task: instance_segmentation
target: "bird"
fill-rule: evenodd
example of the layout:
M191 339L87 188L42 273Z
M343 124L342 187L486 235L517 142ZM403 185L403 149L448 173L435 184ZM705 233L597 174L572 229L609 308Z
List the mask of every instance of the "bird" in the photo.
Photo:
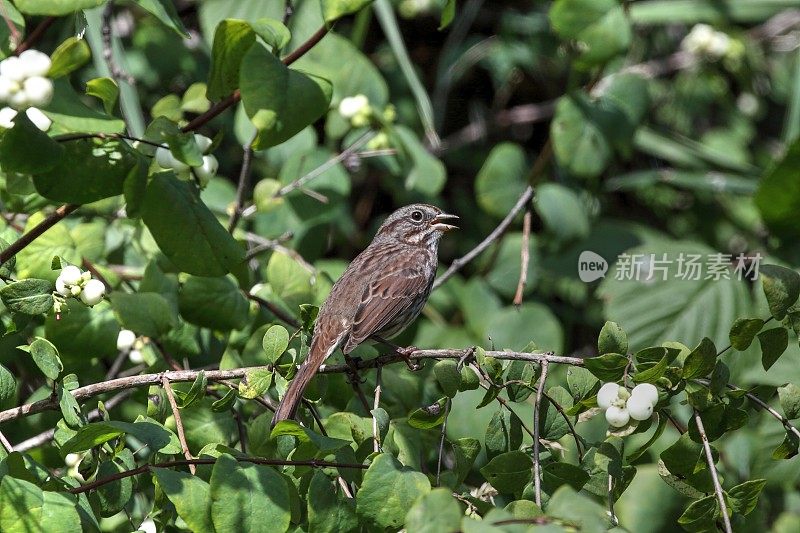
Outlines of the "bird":
M339 279L335 282L316 319L308 355L290 383L273 416L272 427L281 421L294 418L304 391L324 361L340 347L345 356L370 338L386 339L397 335L412 323L420 313L430 295L438 263L438 249L441 236L458 227L447 222L460 218L431 205L419 203L401 207L388 216L378 230L371 243L353 260Z

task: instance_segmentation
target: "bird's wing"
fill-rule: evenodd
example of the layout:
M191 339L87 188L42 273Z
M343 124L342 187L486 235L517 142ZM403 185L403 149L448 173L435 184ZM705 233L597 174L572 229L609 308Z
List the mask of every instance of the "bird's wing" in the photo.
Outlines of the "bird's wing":
M399 315L408 309L426 291L429 280L423 271L416 268L406 267L388 273L376 279L367 286L362 295L360 303L355 314L349 339L343 349L344 353L348 353L374 333L379 332L392 322Z

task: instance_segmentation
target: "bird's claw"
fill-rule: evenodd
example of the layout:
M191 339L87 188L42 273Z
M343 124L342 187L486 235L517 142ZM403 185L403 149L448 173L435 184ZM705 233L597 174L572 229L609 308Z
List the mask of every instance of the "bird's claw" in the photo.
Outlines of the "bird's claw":
M412 360L411 355L419 349L415 346L408 346L406 347L396 347L396 353L401 356L408 367L410 371L414 372L418 371L422 369L424 365L420 361Z
M366 382L366 378L362 378L359 373L359 369L358 364L361 360L361 358L356 356L355 357L347 356L346 355L345 360L349 368L347 374L348 384L353 385L361 384Z

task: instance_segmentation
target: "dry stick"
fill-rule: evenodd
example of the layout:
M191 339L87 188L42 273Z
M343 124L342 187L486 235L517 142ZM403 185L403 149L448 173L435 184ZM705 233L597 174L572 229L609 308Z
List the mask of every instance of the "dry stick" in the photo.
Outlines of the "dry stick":
M440 486L440 478L444 445L446 434L447 422L451 406L452 399L448 397L446 401L444 418L443 420L438 450L436 481L436 487Z
M84 493L115 481L144 473L153 468L168 468L180 466L205 465L215 464L217 458L211 459L200 458L188 460L177 460L145 465L129 470L123 471L81 486L69 489L72 494ZM274 466L304 466L320 468L337 468L366 469L370 465L357 463L341 463L319 460L288 460L268 459L253 457L234 457L237 461L242 462Z
M184 455L189 462L194 458L189 450L186 440L184 429L181 417L169 379L162 374L161 383L167 395L176 425L178 436L181 446ZM194 475L196 470L195 465L190 463L189 468L192 475Z
M54 438L55 428L51 428L33 437L27 439L14 446L14 451L23 452L40 446L50 441ZM118 393L103 403L106 409L109 410L115 407L131 396L136 392L133 388ZM87 418L90 421L98 420L103 416L99 409L94 409L88 413Z
M285 323L293 327L300 327L300 323L293 317L275 304L258 296L249 293L245 293L245 296L249 299L256 302L267 309L279 319Z
M374 397L372 417L373 433L373 451L378 454L381 450L381 446L377 417L376 413L380 406L381 386L381 380L382 368L378 367L376 374L376 384L374 392Z
M345 160L357 152L357 150L372 138L375 134L374 130L369 130L362 135L351 145L337 155L331 158L305 175L284 186L273 194L273 198L280 198L291 192L304 186L309 182L321 175L335 165Z
M541 507L541 469L539 453L540 442L539 441L540 428L539 411L548 371L548 363L546 360L541 362L541 374L537 388L533 414L534 416L533 459L534 495L536 505Z
M14 55L18 55L31 47L34 43L38 41L48 28L56 21L56 17L50 16L41 21L25 40L17 46L13 53ZM16 32L16 28L12 24L9 29L13 27L12 34Z
M198 116L182 128L183 132L193 131L201 127L230 107L238 102L241 98L240 90L236 89L233 93L214 105L206 112ZM295 50L282 59L282 63L287 66L291 64L300 58L318 43L328 32L329 28L323 25L306 41Z
M436 279L433 285L433 291L440 286L459 270L487 248L502 235L525 205L533 198L534 191L532 187L528 186L522 194L515 205L503 220L485 239L469 252L465 255L453 261L449 268L440 276Z
M711 476L715 492L722 516L725 533L732 533L732 529L722 488L719 480L710 445L704 426L699 413L695 410L694 419L704 448L706 460Z
M20 251L29 245L33 241L57 223L79 208L79 205L73 204L66 204L59 207L50 215L28 232L23 235L0 253L0 264L4 263L14 256Z
M2 432L1 430L0 433L0 443L6 451L7 453L11 453L13 451L13 447Z
M106 393L126 389L160 384L163 375L171 382L183 382L194 381L200 372L205 372L207 380L217 382L224 380L242 378L251 370L272 370L272 366L256 366L225 370L192 370L170 371L153 374L139 374L110 380L84 386L72 391L75 400L82 400ZM485 351L487 356L502 360L519 360L533 362L545 361L583 367L584 361L579 358L553 355L546 353L535 353L500 351ZM51 398L5 410L0 412L0 423L58 408L58 402ZM438 359L461 359L465 350L455 349L442 349L432 350L418 349L407 356L413 360ZM356 370L368 369L406 361L405 357L396 353L392 353L368 360L355 360L353 364ZM354 367L343 363L342 365L322 365L318 373L351 373Z
M514 305L519 306L522 304L524 290L527 283L527 276L530 256L529 251L529 246L531 226L531 214L530 209L527 209L523 219L523 230L521 248L521 260L520 275L515 295L513 301Z
M244 197L250 181L250 172L253 153L252 144L255 140L256 136L254 135L250 142L243 146L243 154L242 165L240 171L234 206L228 224L228 232L232 233L241 217L243 209Z

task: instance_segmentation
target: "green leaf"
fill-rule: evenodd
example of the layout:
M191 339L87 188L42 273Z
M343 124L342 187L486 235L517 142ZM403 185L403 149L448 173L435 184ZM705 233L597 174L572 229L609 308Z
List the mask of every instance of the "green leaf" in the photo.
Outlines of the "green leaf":
M285 302L290 309L296 309L296 307L313 299L314 291L311 283L312 275L296 260L287 254L275 250L271 256L267 265L267 279L275 295Z
M142 207L142 218L163 252L176 266L185 272L198 276L220 276L226 274L243 260L244 250L230 235L205 205L200 201L196 188L189 183L178 180L171 171L155 175L148 185Z
M759 186L754 198L754 202L768 228L777 235L790 239L800 236L800 228L797 223L797 214L800 210L800 185L796 178L796 170L800 165L800 140L796 140L788 149L782 159L764 173L759 182Z
M85 9L96 7L103 4L104 0L15 0L15 5L20 12L31 15L38 15L59 16L64 15Z
M667 448L660 454L660 458L664 463L669 472L676 476L683 477L687 477L694 473L695 467L700 459L700 454L703 452L702 447L699 443L692 441L687 431L675 443Z
M122 194L124 183L130 172L138 165L146 165L135 152L125 142L117 140L87 139L79 139L62 143L63 149L58 164L44 171L34 174L34 185L39 193L49 199L61 202L76 203L87 203Z
M778 327L763 331L758 334L758 338L762 353L761 359L764 370L769 370L771 367L786 350L788 346L788 332L786 328L782 327Z
M259 531L268 528L273 531L287 531L290 522L289 495L284 479L272 467L246 463L240 464L230 455L222 454L217 460L212 471L210 482L211 515L214 528L218 531Z
M403 125L396 125L393 129L393 139L392 144L397 147L398 151L397 157L402 167L402 172L406 177L404 186L407 191L414 191L427 196L434 196L440 193L446 181L446 168L442 162L431 154L420 141L416 133Z
M590 475L578 466L564 462L551 462L544 465L542 469L542 487L548 494L552 494L559 487L566 484L578 491L589 481Z
M534 391L533 384L538 376L538 367L531 363L523 361L513 361L509 364L506 376L506 381L518 381L522 383L509 385L506 388L509 399L515 402L524 402Z
M374 0L322 0L322 8L324 20L329 24L345 16L359 11L366 6L370 4Z
M555 157L559 164L572 174L581 177L593 177L598 175L605 169L611 158L612 152L593 110L592 104L586 96L582 94L566 95L559 99L551 125L551 135Z
M309 530L321 533L346 533L358 531L358 522L355 511L353 500L346 498L341 491L337 490L333 481L320 470L316 470L309 485L307 499L307 507Z
M705 337L692 352L688 354L684 362L682 375L684 379L690 379L698 377L703 377L712 372L716 364L717 352L713 342L709 338Z
M178 404L182 409L191 406L205 397L207 383L207 379L205 375L205 371L201 370L198 374L189 390Z
M0 289L0 298L5 306L12 311L29 315L38 315L49 312L53 305L53 299L52 294L53 286L49 281L41 279L25 279L20 281L9 283Z
M73 532L78 533L85 530L81 523L81 518L80 514L82 510L78 508L77 498L72 495L60 492L43 491L42 519L41 526L44 531L56 532L60 533L65 532Z
M715 529L714 524L720 513L719 506L715 495L713 494L695 501L688 506L684 512L678 519L678 523L685 529L689 531L711 531Z
M775 265L761 265L759 271L759 275L771 314L778 320L782 320L785 316L788 309L797 301L800 294L800 274L790 269Z
M54 81L54 98L43 112L53 121L53 127L49 130L49 134L75 133L106 133L110 134L123 132L125 125L122 120L88 106L84 102L83 95L76 92L70 84L68 78L62 78Z
M64 76L78 69L87 63L91 57L91 52L86 40L75 37L70 37L59 45L51 55L51 67L46 76L54 79Z
M772 451L771 457L776 460L787 459L794 457L798 452L798 447L800 444L800 440L793 432L789 431L780 445Z
M628 365L629 361L626 357L617 353L606 353L604 355L585 359L584 362L586 368L599 379L604 382L618 381L623 375L625 369Z
M404 522L406 531L420 533L431 533L450 532L459 530L460 522L463 515L462 509L454 497L451 490L443 488L436 488L417 500L415 504L409 509Z
M15 172L26 174L41 172L51 169L58 164L63 155L65 150L63 146L53 140L46 134L40 130L31 122L26 113L18 113L13 119L15 125L0 136L0 164L6 173Z
M211 515L210 485L198 477L187 473L161 468L152 468L151 471L156 478L160 487L175 507L177 513L192 531L201 532L214 532Z
M229 389L222 398L215 400L212 405L212 410L215 412L222 412L232 408L236 401L237 396L237 391L233 389Z
M226 331L245 328L249 317L249 303L237 286L229 277L206 277L192 276L187 278L181 287L178 300L181 314L187 321L202 327L206 327L219 331Z
M63 369L63 365L58 355L58 351L54 345L46 339L37 336L36 339L31 343L28 351L38 368L51 380L55 380Z
M341 449L351 444L350 440L334 438L319 434L306 427L299 425L295 420L284 420L275 425L271 432L270 437L272 438L283 435L290 435L296 437L300 444L310 443L315 449L323 453L330 453Z
M487 426L484 438L487 458L491 459L503 453L514 450L519 448L522 443L522 427L515 415L509 413L504 410L497 410L492 417Z
M328 110L332 93L332 86L327 80L290 69L284 65L260 44L254 44L243 57L240 74L240 88L242 100L245 111L257 129L258 133L253 143L253 148L257 150L277 145L287 140L318 119Z
M537 186L535 208L547 230L561 241L567 241L585 238L589 232L589 219L587 215L587 210L574 191L562 185L554 183L547 183Z
M413 410L409 415L408 420L408 424L412 427L420 429L429 429L440 426L444 421L446 411L445 407L447 399L442 397L436 403Z
M599 385L598 379L587 369L579 367L570 366L567 370L567 374L566 378L568 388L572 396L576 403L583 399L590 397L594 394Z
M633 381L637 383L654 383L663 376L667 368L669 361L669 357L665 356L655 363L640 363L637 367L637 369L633 376Z
M764 324L763 319L753 318L737 318L731 328L729 338L732 347L739 351L744 351L749 347L756 335L760 331Z
M131 499L133 495L133 479L129 476L98 487L97 496L99 508L99 514L104 517L112 516L122 511ZM132 453L126 449L114 458L101 463L97 472L97 479L105 478L135 467L135 463Z
M86 94L100 99L103 103L105 113L112 114L119 96L120 91L118 86L112 78L104 77L92 79L86 82Z
M437 362L433 368L434 374L438 383L445 395L451 398L458 392L461 382L461 372L459 371L457 362L451 359L446 359Z
M270 18L261 18L250 22L251 26L258 36L269 46L273 49L273 53L284 49L291 39L291 34L286 26L280 21Z
M516 203L527 186L525 180L528 168L524 151L519 145L507 142L498 144L492 149L475 178L475 192L478 205L485 211L496 218L504 218Z
M778 388L779 399L782 408L787 419L791 419L800 418L800 387L799 387L791 383L790 383Z
M255 43L256 36L250 24L242 20L229 19L221 21L215 30L211 56L211 65L207 87L207 97L211 100L220 100L239 88L240 70L242 60L245 54Z
M743 515L747 515L755 509L760 495L767 482L767 479L757 479L744 482L734 487L727 491L732 511Z
M272 383L273 376L273 372L267 369L256 369L252 370L248 370L240 382L238 388L239 395L245 399L253 399L266 393Z
M608 353L627 354L628 350L628 341L627 336L622 328L616 322L606 321L600 332L598 339L598 353L602 355Z
M446 0L441 14L440 21L440 25L438 30L441 31L448 27L451 23L455 16L456 8L456 0Z
M86 361L96 357L103 357L116 352L116 342L119 330L119 325L107 304L103 303L91 309L81 304L71 305L69 312L61 315L60 319L56 319L54 314L48 315L45 324L45 336L58 347L61 355L66 360L73 359L79 361Z
M274 364L287 349L289 342L289 334L285 327L278 325L273 325L266 332L262 340L262 346L266 356L266 360L268 364Z
M135 332L150 337L159 338L165 334L177 325L177 319L169 302L161 294L149 293L141 293L129 294L116 291L109 296L112 307L117 318L122 326Z
M483 467L480 470L481 473L490 484L500 492L517 494L521 494L523 488L531 480L533 462L530 455L519 450L515 450L496 456Z
M398 529L403 525L406 514L417 498L431 492L430 482L424 474L403 466L391 455L384 453L376 456L364 475L362 484L358 491L356 499L357 505L357 514L365 521L383 529L388 528Z
M0 363L0 405L5 405L7 401L8 401L15 397L16 393L16 382L12 373L4 366Z
M149 12L165 25L173 30L182 37L189 39L190 35L185 27L178 14L175 6L172 0L135 0L138 5Z
M31 482L16 478L5 474L0 482L0 530L14 532L40 531L44 500L43 491Z
M71 392L62 386L57 384L56 387L56 396L58 400L60 410L66 424L70 427L76 429L84 425L85 419L79 405Z
M577 63L584 66L600 65L627 49L631 40L632 31L622 6L615 0L557 0L551 7L549 15L553 28L562 38L575 40L581 43Z
M89 423L78 429L76 434L65 443L60 450L62 454L81 452L105 443L124 434L130 434L148 446L151 452L156 452L163 449L165 453L176 453L168 450L168 447L174 449L176 444L179 452L180 446L175 435L159 424L147 421L142 421L131 423L115 421Z

